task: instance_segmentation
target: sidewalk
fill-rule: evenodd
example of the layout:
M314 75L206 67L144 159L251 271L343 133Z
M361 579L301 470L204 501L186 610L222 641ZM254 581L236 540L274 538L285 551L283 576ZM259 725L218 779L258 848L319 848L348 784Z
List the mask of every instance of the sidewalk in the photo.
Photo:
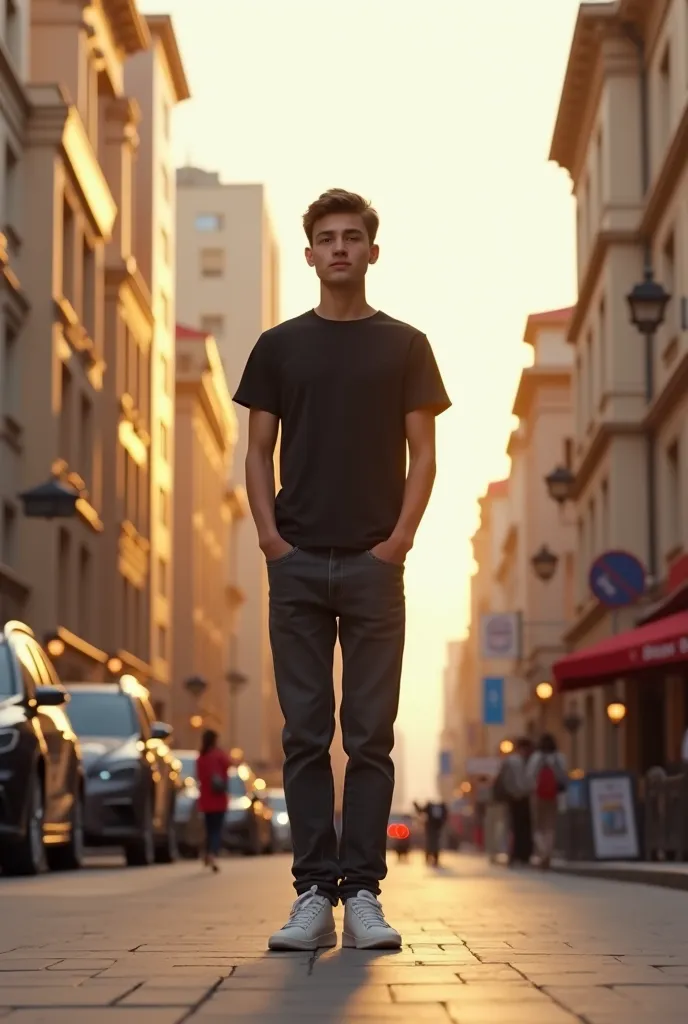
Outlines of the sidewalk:
M561 873L628 883L642 884L680 890L688 890L688 863L660 862L623 862L619 861L593 862L556 860L552 865L552 870Z
M478 857L447 855L441 870L428 869L416 854L407 865L392 863L383 901L390 920L404 932L404 947L400 953L364 953L338 948L323 954L267 954L265 937L285 919L291 897L288 860L284 856L225 860L220 876L208 876L195 862L144 869L102 868L29 880L0 880L0 1024L279 1024L573 1024L685 1024L688 1001L688 896L637 887L631 901L625 888L592 879L495 868Z

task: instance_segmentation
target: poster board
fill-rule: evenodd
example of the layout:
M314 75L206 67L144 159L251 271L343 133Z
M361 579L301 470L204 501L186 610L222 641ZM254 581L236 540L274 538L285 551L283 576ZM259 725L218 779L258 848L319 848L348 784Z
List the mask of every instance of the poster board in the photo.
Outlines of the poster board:
M596 860L636 860L640 858L636 795L633 777L627 772L609 772L591 773L587 776L588 804L591 821L594 856Z

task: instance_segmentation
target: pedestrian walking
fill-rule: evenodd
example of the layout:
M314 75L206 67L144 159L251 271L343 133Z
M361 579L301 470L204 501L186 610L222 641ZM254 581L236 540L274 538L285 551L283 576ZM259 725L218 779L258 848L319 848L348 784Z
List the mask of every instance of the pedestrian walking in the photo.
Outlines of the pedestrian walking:
M448 817L448 810L445 803L428 801L425 805L421 806L414 802L414 807L418 815L422 817L424 821L426 863L430 864L436 867L439 866L442 833Z
M494 797L496 801L504 803L507 808L509 822L510 838L508 859L510 866L529 864L533 853L532 823L530 798L531 794L531 781L526 768L534 746L529 739L523 737L516 740L514 751L504 758L494 785Z
M228 804L228 774L230 766L230 758L218 745L218 735L214 730L208 729L203 732L200 749L196 765L196 773L199 789L198 810L204 815L205 831L205 863L214 873L219 871L217 859L221 853L223 824Z
M312 949L336 943L332 908L341 900L345 905L343 944L360 948L399 948L402 936L386 922L377 896L386 873L386 834L394 786L393 748L405 630L404 564L431 493L435 474L435 417L450 405L430 344L424 333L370 306L365 295L366 272L378 259L378 214L361 196L334 188L312 202L302 220L307 238L306 259L321 281L319 306L262 334L250 355L234 401L250 409L246 473L248 497L268 569L270 593L270 632L278 697L284 717L284 783L294 847L293 875L298 896L287 924L268 940L272 949ZM329 751L334 732L333 655L338 636L343 656L342 732L347 758L340 844L334 829L334 791ZM275 499L274 452L280 427L280 491Z
M533 817L535 845L541 867L547 869L550 865L555 843L559 795L567 789L568 777L566 763L563 755L557 748L556 739L550 734L543 734L538 748L530 757L527 770L530 788L533 794Z

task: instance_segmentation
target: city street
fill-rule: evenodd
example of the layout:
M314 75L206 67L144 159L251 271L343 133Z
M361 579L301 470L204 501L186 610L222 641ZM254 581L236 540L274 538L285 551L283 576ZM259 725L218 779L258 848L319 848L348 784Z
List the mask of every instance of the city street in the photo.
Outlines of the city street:
M206 876L198 862L126 870L115 860L99 860L80 873L0 881L0 1018L21 1024L218 1024L222 1021L380 1024L388 1021L475 1024L684 1024L688 997L688 894L574 877L507 871L470 856L447 856L440 871L427 870L417 855L406 865L392 864L384 905L392 922L403 929L405 944L401 953L365 954L338 948L321 956L265 954L266 934L284 921L290 896L287 857L227 860L220 876Z

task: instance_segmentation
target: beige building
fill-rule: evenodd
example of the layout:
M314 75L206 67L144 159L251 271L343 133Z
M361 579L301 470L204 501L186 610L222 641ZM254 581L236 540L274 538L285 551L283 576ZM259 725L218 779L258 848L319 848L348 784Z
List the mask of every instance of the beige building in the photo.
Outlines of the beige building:
M688 545L688 327L683 286L688 266L688 220L686 212L688 113L688 6L681 0L619 0L606 4L582 4L577 21L550 154L570 174L577 206L579 296L567 335L575 357L575 423L573 508L577 525L575 619L566 639L579 659L566 670L567 708L582 717L586 768L606 767L614 754L604 709L613 698L627 704L623 755L629 765L642 770L677 756L681 734L688 721L686 663L657 656L649 635L629 632L651 609L632 607L613 614L592 597L587 583L590 563L606 549L623 549L638 557L649 570L650 584L646 600L659 599L686 578L686 569L678 569ZM630 321L626 295L650 271L671 296L664 323L648 345ZM614 633L625 635L617 642L625 651L611 671L583 653ZM666 650L680 643L667 620L663 627Z
M27 166L25 153L30 117L29 99L25 85L28 73L29 35L29 0L20 0L15 5L3 4L0 13L0 37L6 57L0 78L0 198L0 222L3 226L0 238L0 500L1 504L0 547L0 620L25 617L32 582L21 551L20 534L21 511L16 497L23 484L24 428L27 416L20 391L24 369L27 364L27 340L24 330L28 309L25 274L28 269L21 244L27 230L27 214L23 179Z
M440 760L437 781L437 790L441 799L448 802L452 799L456 785L457 766L456 757L460 744L463 723L459 698L459 675L462 652L462 641L449 641L446 647L446 657L443 675L442 698L442 728L439 739L439 750ZM463 777L463 764L459 765L458 772Z
M142 116L135 170L132 246L139 272L149 291L153 321L148 364L150 399L148 430L150 434L148 484L149 541L148 566L150 608L148 645L151 674L149 684L159 717L165 718L169 687L173 677L172 600L174 585L174 567L172 559L175 399L175 270L176 190L171 127L174 107L191 96L171 19L167 16L146 17L152 45L125 63L126 92L136 100Z
M125 96L123 76L126 58L150 45L148 30L133 4L104 3L98 6L33 0L30 6L30 112L21 177L24 199L23 217L19 274L30 307L16 340L20 430L17 439L22 463L13 480L13 489L33 487L52 475L73 484L81 493L76 516L52 524L40 519L20 522L17 570L29 593L23 614L42 638L53 636L52 651L65 678L88 678L102 675L112 654L130 652L132 668L140 663L138 647L112 630L114 592L118 597L124 575L115 555L122 531L107 489L112 458L111 439L117 425L113 391L116 371L107 354L115 342L117 314L112 301L106 314L106 289L111 294L117 274L121 280L122 302L136 319L143 350L150 320L143 290L129 264L130 195L126 173L135 141L136 110Z
M269 221L263 185L222 185L217 174L186 166L177 172L177 319L215 336L230 387L235 389L249 354L259 335L279 320L277 248ZM236 578L227 582L234 587L234 602L241 602L237 641L227 650L227 672L233 681L236 718L231 735L255 768L268 779L280 768L282 719L276 699L267 628L267 575L252 527L246 523L236 554ZM234 467L234 484L243 487L248 413L238 409L239 434Z
M561 698L557 695L543 703L535 694L539 683L552 681L552 665L565 651L565 636L573 615L575 529L571 518L550 500L544 478L558 465L570 466L573 450L572 351L566 340L572 310L564 309L533 314L527 320L523 341L529 348L531 363L522 370L512 411L519 424L510 437L507 450L511 463L508 479L491 483L480 503L480 525L472 541L477 570L471 581L471 614L468 635L456 653L458 695L454 715L462 725L455 728L457 779L465 778L465 760L471 756L496 756L501 740L527 734L534 739L545 729L561 734ZM509 657L486 656L481 626L483 616L497 613L516 616L517 647ZM492 676L504 679L504 725L483 725L481 679ZM543 581L534 570L533 559L543 547L557 559L552 578Z
M176 332L176 478L184 484L175 488L174 517L174 550L175 578L173 623L175 676L172 704L172 722L179 747L198 746L197 730L202 726L217 729L224 747L230 746L230 694L226 665L227 624L229 609L226 577L227 541L234 524L227 487L238 434L236 417L215 340L209 334L179 325Z

